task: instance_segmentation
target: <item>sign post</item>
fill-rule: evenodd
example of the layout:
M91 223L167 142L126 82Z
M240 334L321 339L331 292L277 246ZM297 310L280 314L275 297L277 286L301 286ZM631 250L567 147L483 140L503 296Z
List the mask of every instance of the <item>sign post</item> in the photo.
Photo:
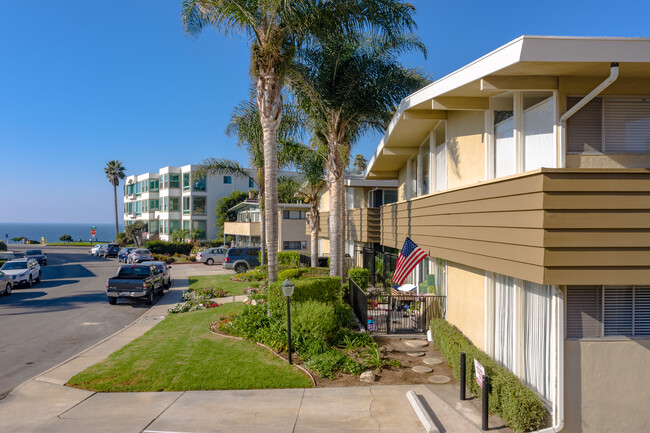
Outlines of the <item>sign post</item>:
M96 234L96 228L95 226L91 226L90 229L91 237L92 235L91 242L91 246Z
M482 394L482 430L488 430L488 420L489 398L489 376L485 374L485 370L483 366L474 358L475 375L475 379L477 383L481 388Z

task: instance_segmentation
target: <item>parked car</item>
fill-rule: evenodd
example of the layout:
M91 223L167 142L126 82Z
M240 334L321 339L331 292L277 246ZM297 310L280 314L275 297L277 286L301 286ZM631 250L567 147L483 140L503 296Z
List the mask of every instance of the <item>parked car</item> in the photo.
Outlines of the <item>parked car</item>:
M163 285L165 289L169 289L172 283L171 272L170 270L172 267L166 263L161 261L150 261L146 262L142 262L143 265L151 265L155 266L162 275L163 281Z
M207 265L222 264L226 256L227 251L227 247L219 247L215 248L210 248L206 250L198 252L196 258L196 262L201 262Z
M228 249L223 264L224 269L233 269L238 273L242 273L256 266L260 265L259 255L260 251L260 247L235 247Z
M134 247L123 247L118 253L117 257L119 262L123 262L125 263L127 262L127 258L130 252L131 252L136 248Z
M11 276L13 280L12 288L20 285L25 285L30 288L34 282L40 282L41 278L41 273L40 266L36 260L32 259L21 258L8 261L9 262L4 263L0 269L3 273Z
M94 244L89 251L90 254L95 256L98 255L98 250L105 244Z
M109 303L114 306L119 298L145 299L148 305L153 304L154 298L157 293L162 293L164 289L162 273L153 265L135 264L130 265L121 265L116 276L108 279L106 285L106 291Z
M131 251L127 257L127 263L138 263L146 261L153 261L154 259L153 254L147 249L135 249Z
M42 266L47 265L47 257L46 253L42 250L38 249L33 249L29 250L26 250L25 254L25 258L30 258L35 260Z
M3 295L10 295L12 290L13 280L12 276L5 274L4 272L0 271L0 290L2 291Z
M119 244L114 243L110 243L105 245L107 246L105 247L100 249L99 254L100 256L105 258L110 257L117 257L120 250L120 248Z

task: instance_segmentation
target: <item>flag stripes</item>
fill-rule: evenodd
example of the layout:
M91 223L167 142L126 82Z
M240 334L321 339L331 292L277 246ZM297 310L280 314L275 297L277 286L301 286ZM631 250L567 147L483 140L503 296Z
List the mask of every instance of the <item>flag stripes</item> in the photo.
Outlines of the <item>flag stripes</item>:
M400 253L397 261L396 268L393 278L394 283L398 285L402 284L406 278L419 263L427 256L427 253L420 248L407 237L404 243L404 245Z

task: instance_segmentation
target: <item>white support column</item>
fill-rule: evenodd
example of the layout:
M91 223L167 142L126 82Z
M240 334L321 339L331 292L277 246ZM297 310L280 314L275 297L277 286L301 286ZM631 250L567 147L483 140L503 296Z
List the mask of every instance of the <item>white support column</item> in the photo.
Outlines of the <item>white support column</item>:
M485 156L485 179L487 180L495 178L495 165L494 132L494 112L491 108L485 111L485 130L484 134Z
M405 199L408 200L412 198L413 197L411 189L412 189L412 163L410 158L407 162L406 171L406 176L405 195Z
M523 120L523 94L520 90L513 92L513 103L515 123L514 130L514 134L516 150L516 172L520 173L524 171L524 146L523 139L524 141Z
M416 196L420 196L422 195L423 187L423 169L422 164L423 160L422 156L419 152L416 159L417 163L416 172Z

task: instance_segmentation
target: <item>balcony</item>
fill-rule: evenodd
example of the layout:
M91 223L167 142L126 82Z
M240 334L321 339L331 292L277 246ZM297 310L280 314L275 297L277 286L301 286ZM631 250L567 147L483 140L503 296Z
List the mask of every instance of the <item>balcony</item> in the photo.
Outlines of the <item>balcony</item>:
M261 236L261 228L260 223L256 222L251 223L249 222L224 222L224 233L231 235L256 236Z
M368 243L376 243L380 242L381 227L380 224L380 216L381 212L380 208L359 208L355 209L346 210L346 239L352 241ZM328 229L329 225L329 212L320 212L319 237L326 238L330 237ZM306 225L306 234L311 235L308 222Z
M491 271L542 284L562 285L573 284L647 284L650 279L650 169L544 169L502 179L484 182L384 206L381 210L381 245L400 249L407 235L430 255L483 270Z

